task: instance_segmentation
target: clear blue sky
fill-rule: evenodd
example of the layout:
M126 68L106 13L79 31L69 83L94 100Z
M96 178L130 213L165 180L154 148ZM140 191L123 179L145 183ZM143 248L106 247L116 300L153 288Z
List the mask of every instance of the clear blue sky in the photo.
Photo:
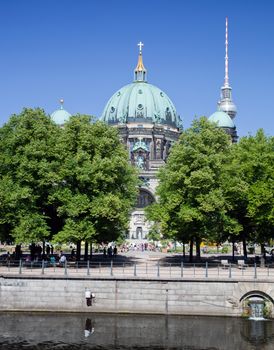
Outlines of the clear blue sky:
M230 82L233 89L233 97L238 109L238 114L235 120L240 137L249 133L254 134L258 128L264 128L267 134L274 135L274 114L273 110L274 96L274 1L270 0L247 1L233 0L227 1L211 0L0 0L0 125L6 122L11 114L20 112L23 107L43 107L47 113L53 112L58 106L58 98L65 98L65 107L71 114L80 113L91 114L99 117L107 101L116 90L133 80L133 70L137 61L138 50L137 43L141 40L145 44L143 53L145 65L148 71L148 81L164 90L175 104L177 111L182 117L184 127L188 127L195 116L209 115L215 111L224 77L224 45L225 17L229 16L229 36Z

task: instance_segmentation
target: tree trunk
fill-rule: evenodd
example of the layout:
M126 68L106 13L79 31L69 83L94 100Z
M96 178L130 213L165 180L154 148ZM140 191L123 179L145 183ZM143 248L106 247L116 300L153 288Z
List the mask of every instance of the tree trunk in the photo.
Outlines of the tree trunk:
M233 240L232 245L232 260L234 263L235 259L235 244Z
M261 254L263 255L264 259L266 259L266 255L265 244L263 244L265 243L261 244ZM255 254L255 251L254 252Z
M20 260L22 255L21 246L22 245L16 245L15 250L15 260Z
M88 259L88 249L89 245L87 241L85 241L85 245L84 256L84 261L87 261Z
M42 245L42 255L44 259L45 256L45 240L44 238Z
M92 258L92 242L90 242L90 261Z
M185 243L183 243L183 258L185 258Z
M77 241L76 246L76 261L80 261L81 257L81 241Z
M196 256L198 259L199 260L200 260L201 254L200 249L200 245L201 241L200 238L197 237L196 240Z
M243 241L243 249L244 259L247 259L247 252L246 239L244 234Z
M189 262L192 262L193 260L193 238L191 238L190 243L189 259Z

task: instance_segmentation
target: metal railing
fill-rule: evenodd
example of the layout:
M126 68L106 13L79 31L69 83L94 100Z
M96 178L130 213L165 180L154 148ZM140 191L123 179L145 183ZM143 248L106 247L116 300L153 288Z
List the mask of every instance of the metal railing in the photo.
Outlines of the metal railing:
M231 263L224 265L220 263L177 263L145 262L117 262L112 260L100 262L86 261L71 262L67 260L64 264L52 263L45 261L40 261L28 262L21 260L19 261L0 261L0 275L4 275L8 274L15 275L34 275L80 277L88 276L93 277L106 277L129 278L135 277L144 278L178 279L240 279L274 279L274 265L267 265L264 267L257 266L256 263L251 265L244 264L243 266Z

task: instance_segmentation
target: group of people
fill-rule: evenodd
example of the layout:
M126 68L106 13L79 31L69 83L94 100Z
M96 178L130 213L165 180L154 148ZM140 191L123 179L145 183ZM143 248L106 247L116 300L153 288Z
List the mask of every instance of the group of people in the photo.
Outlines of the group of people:
M105 257L108 256L109 258L114 257L118 256L117 255L117 251L118 252L116 244L113 248L112 245L107 246L109 247L104 246L103 251L103 253Z
M123 244L120 248L121 248L121 252L136 251L155 251L159 248L154 245L154 244L146 242L143 242L139 243L127 243Z
M49 259L50 255L53 255L53 245L47 244L45 247L45 251L43 254L43 249L41 245L39 244L32 243L29 247L30 253L30 260L32 261L45 260Z

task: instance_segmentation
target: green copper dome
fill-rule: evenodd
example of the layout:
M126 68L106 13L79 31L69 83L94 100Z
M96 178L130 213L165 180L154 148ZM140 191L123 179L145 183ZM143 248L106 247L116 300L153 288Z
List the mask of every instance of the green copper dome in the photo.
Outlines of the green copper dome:
M106 105L101 118L104 121L109 124L128 123L133 122L142 123L153 123L171 126L177 128L181 127L181 121L179 116L178 116L174 105L167 95L162 90L151 84L147 83L147 73L142 60L142 53L140 49L138 62L134 72L134 82L123 87L119 90L111 97Z
M60 108L55 111L51 114L51 119L58 125L64 125L65 122L68 121L71 115L71 114L64 109L63 106L64 101L61 98L60 103Z
M152 123L165 124L176 127L180 127L180 120L173 103L165 93L154 85L143 82L134 82L134 83L124 86L113 95L108 102L104 110L101 119L110 124L134 122L143 123Z
M216 122L218 127L229 128L235 128L235 124L234 123L228 114L224 112L219 110L212 114L208 119L211 122Z

